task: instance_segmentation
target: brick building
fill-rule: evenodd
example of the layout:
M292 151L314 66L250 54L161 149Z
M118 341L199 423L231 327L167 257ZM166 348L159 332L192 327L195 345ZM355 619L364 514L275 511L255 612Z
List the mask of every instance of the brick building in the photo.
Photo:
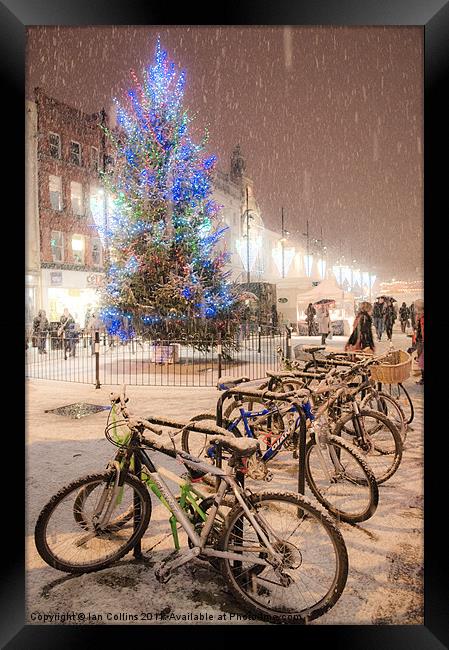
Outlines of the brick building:
M97 301L97 289L101 284L104 252L97 225L105 222L105 207L99 172L113 163L107 151L107 141L100 124L107 125L107 116L104 110L93 114L86 114L46 95L37 87L33 105L28 107L29 112L34 115L36 146L27 152L28 167L33 167L28 158L37 157L34 173L30 173L27 192L36 193L37 207L34 211L39 225L40 274L35 300L34 311L41 305L46 311L50 321L57 321L66 306L83 326L87 305ZM32 229L32 219L28 218L28 224Z

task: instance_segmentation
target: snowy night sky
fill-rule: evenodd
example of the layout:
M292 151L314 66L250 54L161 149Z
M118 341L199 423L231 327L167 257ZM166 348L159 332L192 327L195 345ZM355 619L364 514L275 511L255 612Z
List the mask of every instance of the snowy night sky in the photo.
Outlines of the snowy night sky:
M311 237L319 237L322 226L325 246L363 265L367 265L380 276L412 279L422 266L423 224L423 29L419 27L308 27L160 26L54 27L44 26L27 28L27 97L32 97L33 88L38 85L51 96L87 112L109 111L114 95L119 99L132 84L129 69L139 72L152 61L158 33L169 58L187 72L185 104L196 117L198 135L208 126L210 133L209 150L218 154L218 168L229 172L229 157L236 143L240 144L246 163L246 172L254 181L256 195L266 227L280 231L282 205L287 229L298 242L302 242L308 218Z

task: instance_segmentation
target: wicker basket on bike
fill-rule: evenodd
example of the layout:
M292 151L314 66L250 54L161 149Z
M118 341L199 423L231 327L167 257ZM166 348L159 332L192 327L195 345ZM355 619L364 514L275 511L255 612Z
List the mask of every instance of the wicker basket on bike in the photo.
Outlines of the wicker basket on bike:
M372 379L377 382L385 384L392 384L401 383L407 379L411 373L412 358L408 353L402 350L394 350L387 357L383 359L381 365L370 365L370 374Z

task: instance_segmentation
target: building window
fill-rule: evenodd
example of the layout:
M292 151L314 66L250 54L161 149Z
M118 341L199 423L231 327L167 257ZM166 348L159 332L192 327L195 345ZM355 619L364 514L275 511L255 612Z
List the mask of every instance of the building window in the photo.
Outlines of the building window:
M101 266L102 264L102 253L101 242L99 238L92 238L91 242L92 252L92 264L95 266Z
M75 165L80 166L81 166L81 145L75 141L71 141L70 146L70 162Z
M84 236L75 234L72 237L72 254L74 263L77 264L84 265L85 253L85 240Z
M63 232L57 231L51 231L51 246L52 256L53 262L64 262L64 236Z
M62 211L62 190L61 177L59 176L49 175L49 186L50 200L51 206L53 210Z
M49 152L51 157L57 159L61 159L61 142L59 134L51 132L49 134Z
M104 203L104 193L102 188L94 186L91 186L90 191L89 203L90 213L94 219L97 224L102 223L102 219L104 210L103 201Z
M91 169L95 171L98 171L99 167L99 151L97 147L91 146Z
M81 216L84 214L83 205L83 188L81 183L73 181L71 181L71 205L73 214Z

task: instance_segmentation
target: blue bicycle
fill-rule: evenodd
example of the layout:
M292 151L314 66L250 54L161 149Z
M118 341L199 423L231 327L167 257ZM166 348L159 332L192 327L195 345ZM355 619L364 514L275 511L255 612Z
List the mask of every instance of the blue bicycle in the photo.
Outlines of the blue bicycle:
M245 436L258 439L260 451L247 460L243 471L250 479L270 481L273 477L267 466L282 450L292 453L294 459L298 459L298 446L301 421L300 408L308 423L309 438L306 445L304 462L305 478L312 493L325 508L340 520L350 523L357 523L369 519L375 512L378 502L378 486L374 474L361 454L349 443L322 426L322 418L317 424L308 396L296 393L295 403L270 401L259 398L234 395L224 412L222 426L237 437ZM207 434L184 430L182 436L182 450L217 464L215 448L210 442ZM191 419L195 421L217 421L214 413L202 413ZM219 388L225 390L242 382L245 378L220 383ZM221 463L227 463L229 457L220 458ZM213 483L213 479L206 478L206 482Z

